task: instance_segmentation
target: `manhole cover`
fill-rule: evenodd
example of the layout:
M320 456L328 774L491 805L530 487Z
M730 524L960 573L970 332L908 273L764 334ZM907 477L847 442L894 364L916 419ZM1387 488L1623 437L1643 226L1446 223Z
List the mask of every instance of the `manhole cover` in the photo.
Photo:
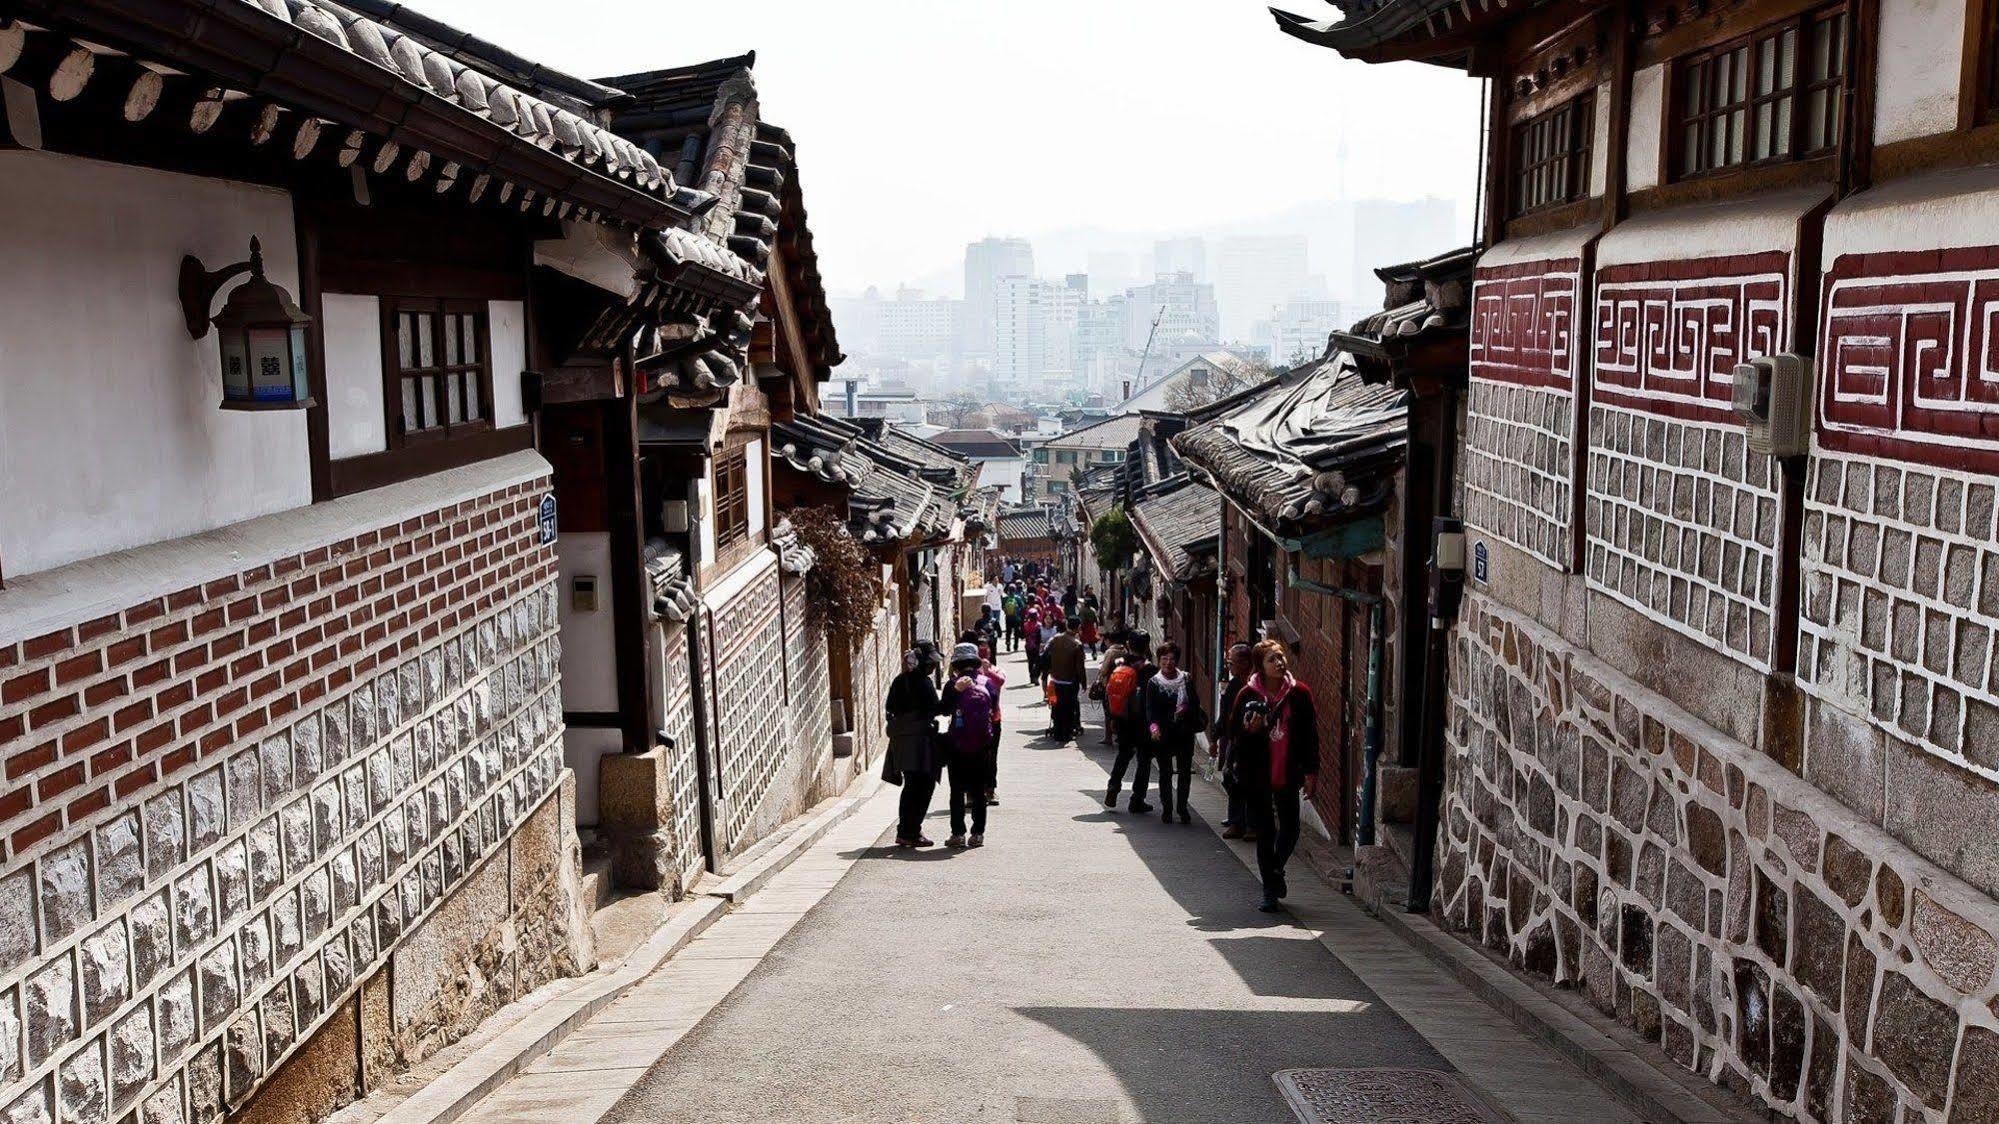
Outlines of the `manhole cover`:
M1504 1118L1486 1105L1453 1075L1434 1071L1402 1069L1296 1069L1279 1072L1273 1078L1303 1124L1505 1124Z

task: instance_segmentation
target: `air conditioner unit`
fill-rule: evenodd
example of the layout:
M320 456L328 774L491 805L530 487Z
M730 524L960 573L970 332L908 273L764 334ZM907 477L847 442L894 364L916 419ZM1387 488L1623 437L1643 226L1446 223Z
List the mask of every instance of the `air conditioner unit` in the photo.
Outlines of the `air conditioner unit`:
M1809 452L1813 391L1813 361L1808 357L1787 353L1756 358L1733 368L1732 407L1746 427L1749 448L1754 452L1777 457L1801 457Z

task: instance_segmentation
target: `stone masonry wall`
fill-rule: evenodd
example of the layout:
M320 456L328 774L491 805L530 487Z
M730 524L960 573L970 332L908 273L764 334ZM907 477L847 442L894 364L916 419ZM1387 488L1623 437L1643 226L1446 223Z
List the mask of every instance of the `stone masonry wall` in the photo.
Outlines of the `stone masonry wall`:
M709 712L718 772L720 806L717 810L717 848L732 855L756 841L752 820L791 753L786 725L783 631L780 609L780 578L774 556L767 556L765 568L722 606L705 615L705 661L713 676Z
M542 475L463 501L302 543L297 553L0 648L0 1119L12 1122L138 1119L150 1124L214 1120L243 1103L323 1026L352 1019L363 987L379 988L392 1010L398 1039L381 1047L389 1065L434 1047L549 971L577 971L562 871L574 856L548 824L563 822L553 551L535 539L534 505L548 484ZM410 958L406 985L395 995L380 967L397 955ZM511 851L531 820L549 845ZM478 949L480 973L461 970Z
M668 775L673 812L673 837L678 850L677 865L683 887L692 885L706 867L701 841L700 772L697 757L699 750L693 707L695 687L685 622L663 621L663 681L666 695L664 727L672 742L671 763Z
M1558 569L1568 567L1571 544L1573 394L1566 390L1473 378L1467 396L1462 469L1464 516L1468 527L1518 546Z
M1775 606L1778 505L1770 457L1750 454L1741 426L1673 418L1598 404L1592 408L1585 524L1587 539L1586 575L1591 586L1675 629L1763 670L1771 666L1772 614Z
M1470 595L1455 640L1437 914L1523 968L1581 989L1597 1007L1636 1028L1680 1063L1798 1120L1999 1120L1999 910L1990 898L1931 863L1811 785L1713 730L1616 671L1477 593Z

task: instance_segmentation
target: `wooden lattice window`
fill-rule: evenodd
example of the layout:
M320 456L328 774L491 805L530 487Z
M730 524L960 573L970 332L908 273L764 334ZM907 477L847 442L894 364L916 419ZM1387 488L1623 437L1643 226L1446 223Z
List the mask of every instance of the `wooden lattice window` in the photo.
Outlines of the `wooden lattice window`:
M1689 54L1676 62L1673 102L1674 172L1683 179L1750 165L1805 159L1827 154L1837 146L1842 125L1848 16L1843 4L1816 9L1767 26L1745 36Z
M1594 91L1585 93L1512 126L1512 194L1509 211L1514 217L1584 199L1589 193L1594 125Z
M484 301L426 298L384 297L383 301L385 389L391 444L406 444L488 431L492 426L492 387L487 311Z
M749 496L746 448L740 446L719 454L714 461L715 540L719 550L748 538L750 496Z

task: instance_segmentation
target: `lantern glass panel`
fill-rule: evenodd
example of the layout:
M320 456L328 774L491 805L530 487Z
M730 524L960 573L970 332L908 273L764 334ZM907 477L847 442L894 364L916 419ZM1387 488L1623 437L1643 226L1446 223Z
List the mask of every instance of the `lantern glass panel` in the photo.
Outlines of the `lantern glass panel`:
M235 331L227 331L220 334L222 373L225 401L238 402L251 400L250 365L248 344L245 334Z
M309 362L306 337L306 325L293 325L289 333L290 338L291 376L293 401L304 402L310 398Z
M251 389L253 400L260 402L283 402L292 400L292 364L289 327L254 326L248 331L251 366Z

